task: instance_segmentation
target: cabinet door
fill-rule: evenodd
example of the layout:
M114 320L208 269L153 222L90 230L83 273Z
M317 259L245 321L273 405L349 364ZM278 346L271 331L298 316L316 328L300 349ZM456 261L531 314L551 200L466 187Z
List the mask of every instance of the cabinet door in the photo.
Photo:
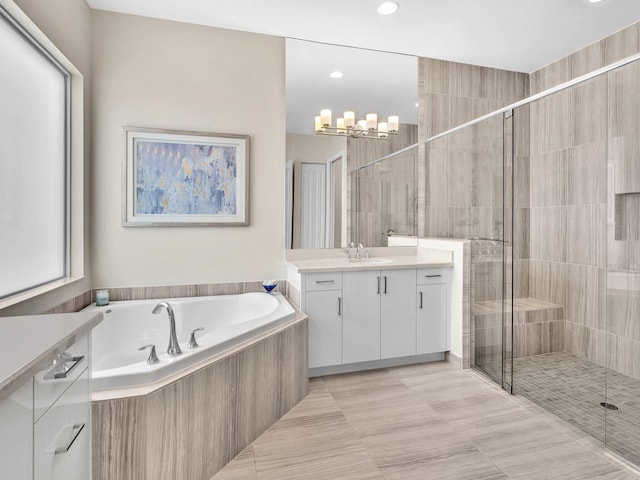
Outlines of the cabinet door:
M381 270L381 290L381 358L392 358L415 355L416 351L416 269L404 269L402 270Z
M88 371L86 370L35 424L33 428L34 442L34 480L76 480L89 479L91 475L90 450L90 396Z
M342 364L342 319L341 290L323 291L306 292L304 309L309 318L309 368L337 365Z
M417 288L418 297L417 302L417 354L423 354L447 351L446 338L446 329L447 321L446 308L447 284L433 284L431 285L422 285Z
M30 480L34 477L32 473L33 414L33 381L31 378L27 383L7 398L0 400L0 464L1 468L0 477L13 480Z
M381 280L380 271L352 271L343 273L343 295L344 299L343 332L343 364L368 361L380 359L380 295L382 278Z

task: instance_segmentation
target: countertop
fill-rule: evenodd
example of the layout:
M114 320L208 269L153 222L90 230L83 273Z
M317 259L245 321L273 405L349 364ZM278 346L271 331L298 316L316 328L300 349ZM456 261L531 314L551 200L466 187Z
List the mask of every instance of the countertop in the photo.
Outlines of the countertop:
M383 247L371 249L370 258L348 259L345 253L339 250L311 251L287 251L295 253L287 255L286 262L298 273L343 271L352 270L371 270L438 267L453 267L452 253L447 250L425 249L413 247Z
M0 330L2 334L0 338L0 399L5 398L10 395L39 371L44 369L51 364L55 356L65 350L102 321L102 312L86 312L6 317L0 318Z

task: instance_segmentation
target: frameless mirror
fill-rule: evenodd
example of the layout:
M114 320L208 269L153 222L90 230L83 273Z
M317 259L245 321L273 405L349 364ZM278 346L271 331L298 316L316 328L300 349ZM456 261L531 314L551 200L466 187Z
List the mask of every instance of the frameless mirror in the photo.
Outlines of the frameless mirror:
M415 235L415 160L417 148L395 155L399 151L417 142L417 58L412 56L324 44L299 40L286 39L286 116L287 120L286 151L286 248L340 248L351 242L372 246L387 246L389 235L398 234ZM386 122L389 116L399 116L398 134L371 133L367 136L353 137L341 131L325 130L329 135L316 133L315 117L324 109L332 110L332 128L345 112L355 112L355 120L366 120L366 114L375 113L379 122ZM389 121L386 126L378 124L380 130L389 129Z

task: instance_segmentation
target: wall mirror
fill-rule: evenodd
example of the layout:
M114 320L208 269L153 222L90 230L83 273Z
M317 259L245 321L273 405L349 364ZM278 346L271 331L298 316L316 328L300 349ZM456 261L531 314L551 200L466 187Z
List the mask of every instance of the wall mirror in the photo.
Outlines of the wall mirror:
M388 245L388 234L416 234L416 210L415 174L417 148L405 148L417 142L417 105L418 57L291 39L286 39L286 223L285 248L341 248L350 242L361 243L367 247ZM344 112L355 111L355 120L366 120L366 114L376 113L378 122L386 122L389 116L399 116L398 133L384 138L356 138L344 134L330 135L316 135L315 118L324 109L332 110L332 128ZM326 133L340 133L328 129Z

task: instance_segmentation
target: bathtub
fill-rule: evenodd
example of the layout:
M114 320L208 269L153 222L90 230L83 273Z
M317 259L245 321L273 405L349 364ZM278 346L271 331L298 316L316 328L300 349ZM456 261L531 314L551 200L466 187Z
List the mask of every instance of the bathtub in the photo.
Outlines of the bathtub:
M280 293L269 294L256 292L236 295L165 299L174 309L177 335L183 354L175 357L169 356L166 352L169 340L169 318L166 310L158 314L152 314L152 309L164 299L113 302L103 307L92 305L85 310L96 310L104 312L104 320L92 332L92 388L97 391L144 385L155 383L204 361L211 357L287 322L295 317L295 311ZM149 349L140 352L139 347L154 343L160 363L148 364ZM205 329L195 333L199 347L192 349L187 348L191 332L199 327Z

